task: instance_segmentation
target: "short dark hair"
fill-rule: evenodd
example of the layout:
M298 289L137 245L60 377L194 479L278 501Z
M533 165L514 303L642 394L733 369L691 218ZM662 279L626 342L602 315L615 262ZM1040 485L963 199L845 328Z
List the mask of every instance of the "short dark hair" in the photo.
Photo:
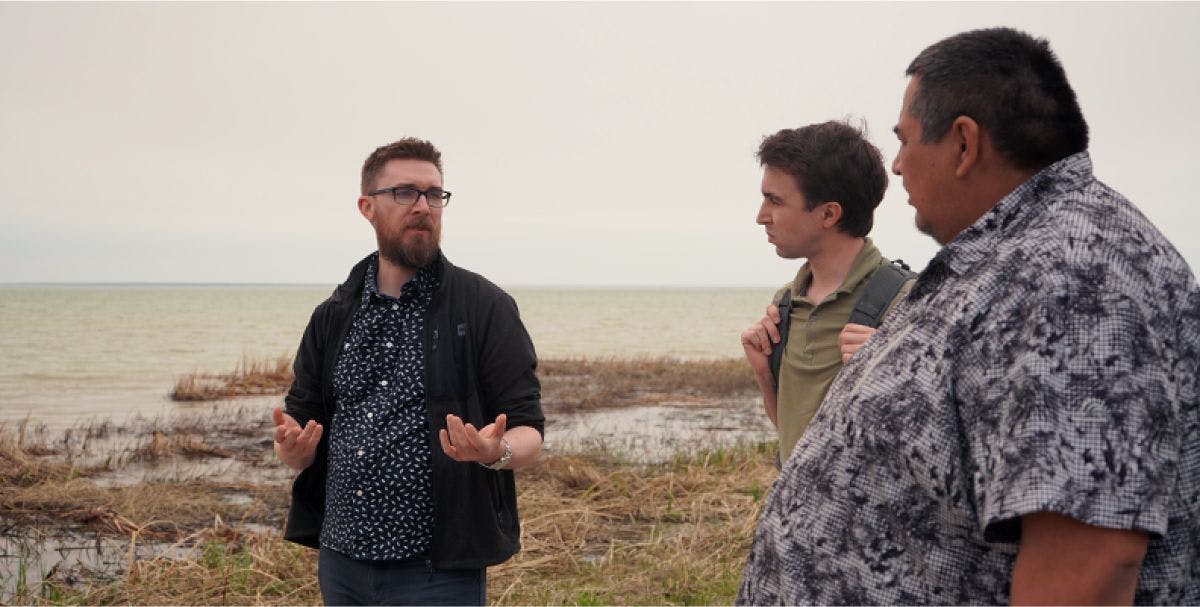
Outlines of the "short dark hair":
M993 28L969 31L941 40L922 51L907 68L906 74L918 80L909 112L921 122L923 143L940 141L957 117L965 115L973 119L988 133L1001 156L1020 169L1038 170L1073 154L1086 150L1088 145L1088 127L1062 66L1046 40L1009 28Z
M435 146L429 142L418 138L407 137L392 143L376 148L365 161L362 168L361 181L362 194L365 194L374 189L376 179L386 163L392 160L412 159L430 162L435 165L439 173L444 174L441 159L441 154Z
M888 184L888 177L880 151L866 139L862 131L843 122L829 121L793 129L785 129L763 139L757 154L760 164L791 174L806 201L807 208L811 210L821 203L837 201L844 210L836 228L854 237L865 237L873 227L873 212L882 200Z

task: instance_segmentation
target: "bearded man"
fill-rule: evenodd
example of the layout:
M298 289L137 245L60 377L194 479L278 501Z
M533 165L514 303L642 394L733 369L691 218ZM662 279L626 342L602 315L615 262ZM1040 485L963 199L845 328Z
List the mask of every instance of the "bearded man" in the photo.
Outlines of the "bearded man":
M295 379L282 406L274 409L274 447L280 461L297 471L284 538L319 550L318 578L325 605L486 604L486 567L505 561L519 550L519 530L513 469L535 463L541 449L544 423L534 348L511 296L481 276L452 265L440 252L441 218L452 194L444 189L441 153L426 140L407 138L376 149L364 162L358 209L375 229L379 249L358 263L331 296L316 308L305 331L294 363Z

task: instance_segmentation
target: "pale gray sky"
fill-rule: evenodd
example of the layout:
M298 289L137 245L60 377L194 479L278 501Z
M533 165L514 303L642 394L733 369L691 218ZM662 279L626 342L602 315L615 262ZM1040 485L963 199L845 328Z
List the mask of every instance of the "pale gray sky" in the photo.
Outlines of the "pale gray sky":
M755 220L760 172L753 154L763 134L847 115L862 118L890 164L906 64L924 47L948 35L979 27L1009 25L1049 39L1065 65L1092 130L1092 154L1098 176L1131 198L1168 236L1195 268L1200 260L1200 211L1188 184L1197 171L1200 94L1200 5L1191 3L809 4L782 3L118 4L0 4L0 282L337 282L373 244L373 234L354 208L361 161L376 146L409 134L430 139L443 150L453 203L444 214L444 249L450 259L504 285L776 285L789 279L799 263L778 259ZM915 230L900 180L893 178L872 235L886 254L923 267L937 246Z

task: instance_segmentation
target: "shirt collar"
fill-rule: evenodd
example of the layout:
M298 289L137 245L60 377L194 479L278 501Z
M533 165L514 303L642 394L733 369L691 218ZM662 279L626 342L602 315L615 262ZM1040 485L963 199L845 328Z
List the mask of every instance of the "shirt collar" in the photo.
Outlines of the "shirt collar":
M440 252L436 253L434 260L419 269L402 287L400 298L392 297L379 291L377 281L379 258L378 251L370 256L365 274L362 298L362 305L368 305L373 297L383 300L397 300L401 302L406 302L414 299L419 296L431 293L436 289L438 281L438 274L437 269L442 261Z
M960 276L968 273L979 263L989 258L1005 239L1062 198L1056 194L1079 189L1093 180L1092 165L1089 153L1084 150L1050 165L1017 187L974 223L963 231L937 253L922 274L922 279L941 277L949 273Z
M873 243L870 238L865 238L865 243L853 261L851 267L840 286L835 292L840 295L850 293L878 267L883 259L882 255ZM796 297L806 292L812 275L810 264L806 261L797 274L793 283ZM821 302L812 302L816 305Z

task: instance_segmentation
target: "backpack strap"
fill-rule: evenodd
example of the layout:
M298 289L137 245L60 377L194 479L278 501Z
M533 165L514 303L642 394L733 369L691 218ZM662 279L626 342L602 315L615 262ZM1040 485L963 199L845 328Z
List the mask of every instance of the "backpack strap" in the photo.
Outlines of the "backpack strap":
M856 303L848 322L874 327L878 327L882 320L884 311L899 292L905 283L916 276L901 259L882 264L871 277L862 295ZM778 393L781 362L788 340L792 302L792 289L785 289L780 300L776 302L781 320L776 326L781 339L779 343L774 345L768 360L774 383L774 388Z
M906 282L916 276L903 261L897 260L882 264L872 276L850 315L848 322L877 328L882 321L884 312Z
M779 384L779 375L783 354L786 349L790 325L790 315L792 307L792 289L785 289L780 300L776 303L781 321L775 325L780 336L780 342L774 345L768 360L774 383L775 392L778 392Z

